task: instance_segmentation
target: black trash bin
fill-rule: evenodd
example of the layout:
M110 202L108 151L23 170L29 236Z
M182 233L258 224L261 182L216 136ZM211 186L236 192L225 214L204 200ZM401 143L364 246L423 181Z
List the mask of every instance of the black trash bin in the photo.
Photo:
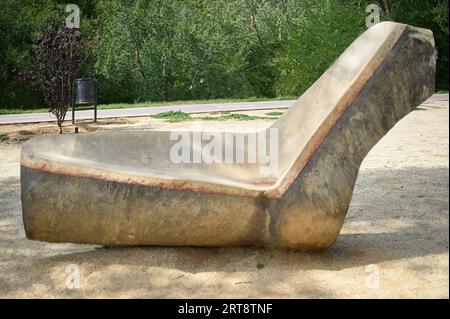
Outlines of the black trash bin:
M98 121L97 120L97 93L98 89L96 80L92 78L83 78L74 80L74 88L72 106L72 123L75 123L75 110L85 110L94 109L94 122Z

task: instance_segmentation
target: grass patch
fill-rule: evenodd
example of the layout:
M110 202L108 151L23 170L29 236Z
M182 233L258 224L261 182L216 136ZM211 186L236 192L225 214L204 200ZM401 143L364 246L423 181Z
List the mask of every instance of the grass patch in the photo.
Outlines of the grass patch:
M2 142L8 140L9 140L9 136L5 133L0 133L0 142Z
M191 115L180 110L174 111L163 112L150 116L153 118L166 120L168 122L172 123L191 120L196 119L194 120L211 121L226 121L230 120L245 121L249 121L263 119L273 119L273 117L266 117L251 115L237 113L223 112L218 112L219 116L200 116L196 118L192 118Z
M259 269L261 269L265 267L265 264L261 262L259 262L256 264L256 268Z
M247 121L263 119L273 119L273 117L265 117L243 114L238 113L222 112L217 112L218 116L201 116L194 118L191 117L191 115L180 110L174 111L163 112L150 116L153 118L166 120L168 122L172 123L191 120L214 121L225 121L232 120L243 121Z
M203 117L199 117L200 120L209 121L224 121L225 119L221 116L205 116Z
M229 120L248 121L262 119L268 119L267 117L263 117L237 113L233 113L231 114L227 114L219 116L208 116L200 117L199 119L207 121L225 121Z
M166 112L162 112L151 116L154 118L167 120L166 121L168 122L172 122L171 123L184 121L191 120L191 116L187 113L180 111L170 111Z
M269 112L264 114L268 115L266 116L277 117L283 115L283 112Z
M48 109L38 108L40 109L25 109L27 110L14 108L12 109L6 109L0 108L0 115L9 115L18 114L37 113L43 113L48 112Z
M262 119L262 117L250 115L245 114L233 113L234 114L223 115L222 117L226 120L231 120L248 121L253 120Z

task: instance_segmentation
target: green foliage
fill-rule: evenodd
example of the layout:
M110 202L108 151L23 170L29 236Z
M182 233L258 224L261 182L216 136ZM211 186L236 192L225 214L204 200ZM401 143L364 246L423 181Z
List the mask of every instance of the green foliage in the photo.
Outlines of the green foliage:
M209 121L225 121L229 120L248 121L262 119L271 119L268 117L263 117L251 115L235 113L228 113L224 112L217 116L203 116L199 117L200 120ZM154 118L161 119L167 120L166 121L171 123L191 120L193 119L189 114L179 110L180 111L172 111L162 112L151 116Z
M449 72L449 44L448 40L449 36L448 13L448 0L377 0L379 1L367 0L363 1L355 0L353 2L359 2L360 10L364 10L365 6L370 3L377 3L381 9L381 21L394 21L432 30L434 35L436 48L438 52L438 57L436 71L436 89L448 91L449 85L449 80L448 76Z
M283 112L267 112L269 113L264 113L268 116L274 117L278 117L284 114L283 113Z
M256 267L258 269L263 269L265 266L265 264L261 262L257 262Z
M260 119L262 118L258 116L249 115L245 114L234 113L230 114L221 116L226 120L233 120L246 121Z
M58 125L62 134L62 123L72 100L73 90L73 84L80 70L83 60L85 50L84 39L81 32L77 29L73 28L65 28L61 22L64 18L61 14L61 17L51 20L42 30L41 34L33 43L32 47L29 52L29 58L31 62L30 71L26 72L19 71L19 78L30 83L44 95L45 100L50 112L56 116Z
M263 117L257 116L244 114L234 113L231 113L227 114L223 114L219 116L205 116L200 118L201 120L212 121L225 121L230 120L247 121L261 119L266 119Z
M184 121L191 120L191 116L187 113L180 111L170 111L166 112L163 112L156 114L151 117L159 119L164 119L169 122L173 123L174 122L179 122Z
M436 72L436 88L441 89L448 89L449 77L449 42L448 9L448 0L436 0L422 1L406 0L402 2L398 1L392 1L390 12L387 16L387 19L426 28L433 30L438 56Z
M37 35L37 31L45 24L47 17L51 15L54 8L51 1L30 1L2 0L0 3L0 37L2 44L0 47L0 104L2 108L17 106L26 106L24 107L43 105L43 98L42 94L34 92L28 84L20 83L16 75L19 68L24 68L28 67L30 63L27 58L27 54L32 42L33 37Z
M98 78L100 103L135 103L147 101L166 101L258 97L297 96L304 92L365 28L365 6L370 3L378 3L382 10L381 20L393 20L433 30L439 55L437 70L437 89L448 90L448 0L282 0L97 0L73 0L82 10L82 32L88 38L96 40L91 50L94 57L84 63L79 76ZM42 94L31 89L30 85L17 81L16 69L26 70L31 66L27 53L33 40L39 36L39 31L55 15L64 13L65 3L57 0L1 0L0 5L0 35L2 42L0 49L0 108L35 108L45 106Z
M312 85L317 79L335 60L356 37L364 31L364 16L352 7L343 4L339 1L319 0L307 0L302 3L303 7L299 14L299 18L296 22L296 26L292 30L285 48L278 56L277 61L279 73L278 91L282 94L299 95Z
M198 98L216 98L249 96L251 92L245 89L245 79L238 75L242 72L243 58L242 52L245 48L245 24L240 20L238 7L223 1L212 2L206 1L102 1L99 5L99 16L103 26L100 32L102 43L97 52L96 72L104 82L103 92L108 92L108 96L101 96L106 102L110 100L129 102L151 100L172 100ZM221 12L221 19L217 18L216 12ZM120 96L111 96L112 92Z
M0 142L6 141L9 140L9 136L5 133L0 133Z
M36 108L45 106L44 97L42 93L37 90L33 90L31 84L19 81L18 74L18 70L25 71L29 70L32 64L28 53L35 39L42 35L40 32L49 21L65 13L65 5L61 1L49 0L19 1L21 0L2 0L0 3L0 39L2 39L2 44L0 47L0 108L19 108L23 109L32 108ZM93 10L88 8L91 5L89 0L85 0L77 1L75 0L70 3L78 4L83 12L93 14ZM83 26L83 32L88 32L88 27L90 23L90 19L84 19L82 24Z

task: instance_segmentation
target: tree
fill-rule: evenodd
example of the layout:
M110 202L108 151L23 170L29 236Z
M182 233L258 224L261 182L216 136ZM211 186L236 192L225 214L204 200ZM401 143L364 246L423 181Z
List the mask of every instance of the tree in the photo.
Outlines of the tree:
M8 0L2 0L0 3L0 37L2 44L0 47L0 109L5 108L34 108L42 106L45 102L41 93L33 89L29 83L20 81L17 76L16 69L28 69L29 64L28 51L36 32L44 26L55 8L51 0L28 1Z
M235 98L261 96L299 95L312 84L358 35L365 30L365 9L368 4L378 4L381 9L381 21L391 20L433 30L438 53L436 89L448 90L448 0L183 0L72 0L80 7L83 17L81 26L83 37L88 40L87 49L95 59L83 60L79 77L96 77L99 84L99 103L110 103L221 98ZM0 47L0 110L10 108L39 108L45 104L43 90L31 90L29 82L19 82L14 69L27 70L38 67L36 62L31 60L28 49L52 16L65 13L65 3L58 0L0 0L0 37L3 41Z
M291 95L298 96L304 93L327 69L339 56L364 30L364 10L358 12L355 7L333 0L304 0L298 8L298 17L295 21L295 25L291 26L291 31L285 47L280 50L277 59L277 70L279 74L279 80L277 84L277 90L283 95Z
M441 90L448 90L449 86L449 45L448 38L449 34L448 15L449 9L448 4L448 0L423 0L419 1L415 0L363 0L352 0L352 2L358 1L360 9L364 10L365 6L369 4L375 3L379 5L381 9L381 21L390 20L432 30L434 35L435 43L438 54L436 70L436 89Z
M73 83L80 69L81 64L83 60L82 48L84 48L85 42L79 30L75 28L67 28L57 19L52 19L42 31L42 34L34 42L29 52L29 56L31 63L30 72L20 72L19 75L22 80L30 82L33 86L43 93L45 100L50 112L56 116L60 134L62 133L62 124L72 100L73 92Z

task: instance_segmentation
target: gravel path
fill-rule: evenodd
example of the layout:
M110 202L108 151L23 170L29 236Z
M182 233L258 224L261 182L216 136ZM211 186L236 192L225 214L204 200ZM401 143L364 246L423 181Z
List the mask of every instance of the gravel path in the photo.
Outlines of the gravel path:
M449 163L449 114L448 101L429 101L401 121L369 154L362 166L346 221L337 243L330 250L320 253L281 251L249 247L225 248L166 248L158 247L136 248L112 248L86 245L50 244L25 240L21 216L19 168L20 144L15 142L0 142L0 297L14 298L19 297L110 297L114 298L133 297L175 298L196 297L325 297L414 298L449 298ZM223 127L249 126L249 122L220 122ZM75 276L79 270L79 288L67 281ZM253 121L251 125L262 127L268 125L271 121ZM203 126L217 126L216 122L203 122ZM176 123L177 128L186 124Z

